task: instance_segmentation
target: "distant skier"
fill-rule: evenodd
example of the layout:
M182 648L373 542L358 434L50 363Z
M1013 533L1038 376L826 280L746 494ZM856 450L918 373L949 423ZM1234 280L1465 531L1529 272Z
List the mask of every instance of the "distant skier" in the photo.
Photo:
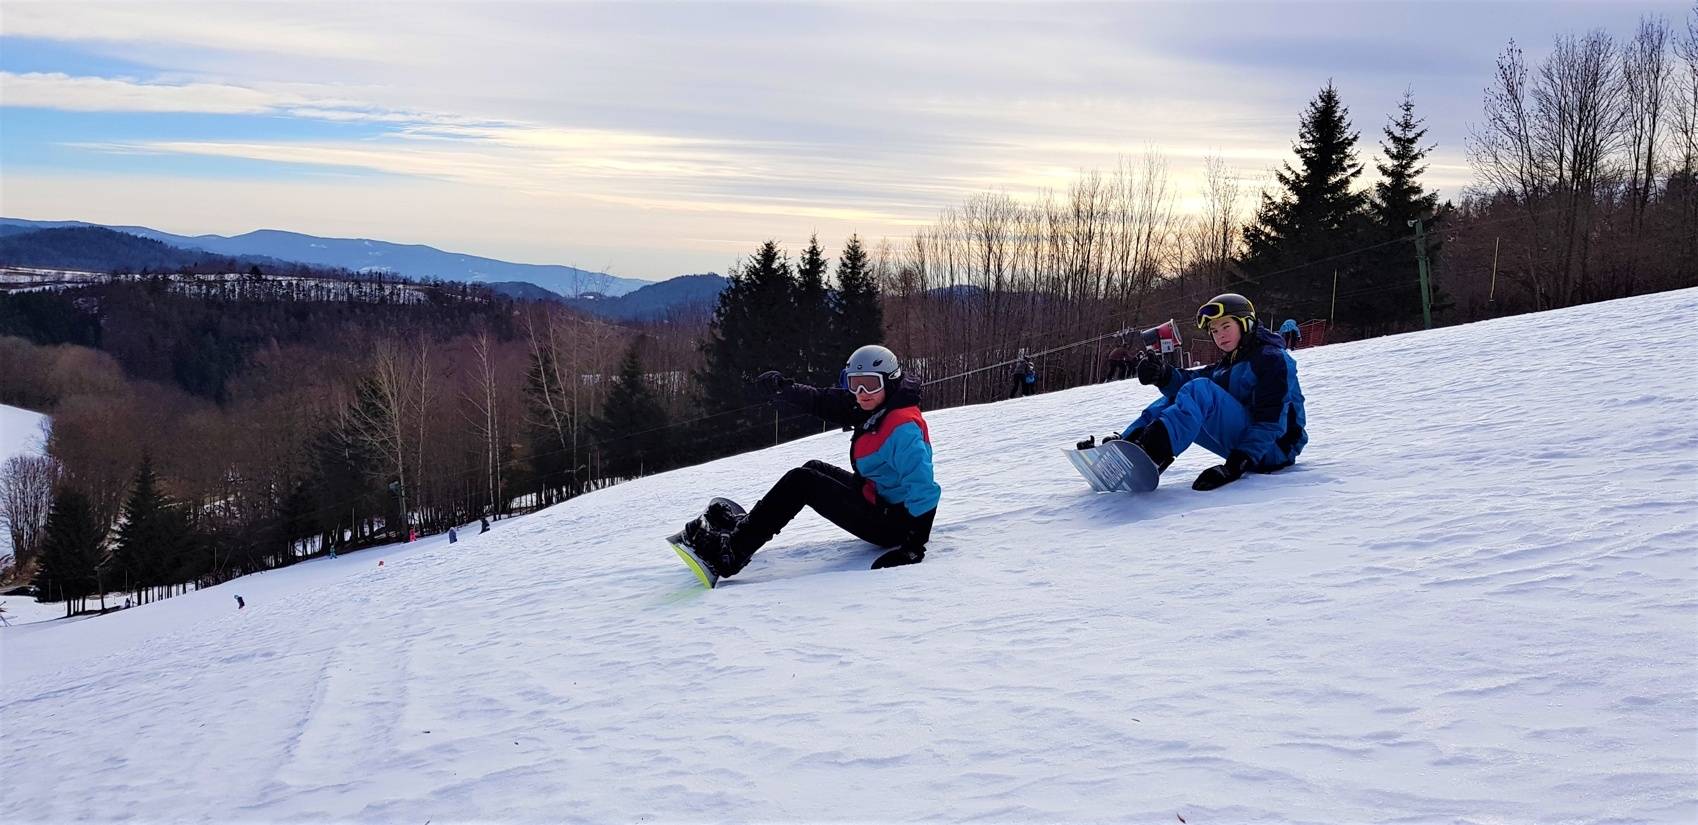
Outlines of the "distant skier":
M788 471L732 529L717 528L708 515L686 524L683 539L716 577L730 577L744 568L752 556L807 506L856 537L889 550L874 561L873 570L922 562L942 489L934 482L928 429L919 409L921 381L903 373L894 354L884 346L870 345L857 349L846 362L846 388L819 388L795 382L776 371L766 371L756 381L757 386L777 399L823 419L855 428L850 444L853 472L816 460Z
M490 524L488 518L486 517L480 519L480 534L490 532Z
M1297 344L1301 339L1301 332L1299 327L1295 320L1289 318L1284 321L1279 330L1280 335L1284 341L1287 349L1295 349Z
M1109 367L1105 383L1132 377L1135 361L1132 352L1122 343L1117 342L1116 346L1111 350L1108 356Z
M1141 384L1157 386L1163 394L1121 433L1104 439L1123 438L1139 445L1162 471L1193 442L1227 459L1224 464L1208 468L1192 484L1194 490L1212 490L1241 478L1245 472L1271 472L1293 464L1306 443L1304 399L1296 376L1296 365L1277 334L1257 322L1252 302L1240 295L1228 293L1216 297L1198 308L1197 327L1207 329L1224 356L1216 365L1190 370L1176 369L1151 353L1137 363L1136 374ZM1093 442L1080 442L1081 450Z
M238 609L240 610L245 608L245 601L241 595L235 595L234 598L238 605Z
M1011 399L1021 395L1030 396L1035 392L1037 373L1033 360L1022 350L1019 354L1012 373L1012 386L1008 397Z
M448 534L448 540L450 545L457 543L457 531L454 527L450 527Z

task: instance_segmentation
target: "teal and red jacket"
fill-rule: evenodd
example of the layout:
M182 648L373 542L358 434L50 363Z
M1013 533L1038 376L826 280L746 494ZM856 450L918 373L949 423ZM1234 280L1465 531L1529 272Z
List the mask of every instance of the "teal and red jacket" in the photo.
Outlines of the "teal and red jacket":
M901 505L911 517L921 517L935 510L941 498L941 488L934 480L929 430L919 408L921 383L912 376L887 389L886 404L871 412L860 409L852 392L839 388L818 388L802 384L791 384L779 392L784 402L830 422L855 429L850 448L852 469L863 482L863 494L870 504Z

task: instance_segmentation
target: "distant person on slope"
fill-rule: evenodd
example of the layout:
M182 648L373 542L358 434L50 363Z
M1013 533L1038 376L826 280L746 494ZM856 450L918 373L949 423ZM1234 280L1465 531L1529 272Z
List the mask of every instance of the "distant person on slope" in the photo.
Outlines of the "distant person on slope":
M1258 323L1252 303L1241 295L1230 293L1216 297L1198 308L1197 327L1207 330L1224 356L1216 365L1190 370L1176 369L1154 355L1140 360L1135 371L1141 384L1156 386L1163 394L1121 433L1104 439L1122 438L1139 445L1162 471L1193 442L1226 459L1224 464L1208 468L1192 484L1194 490L1212 490L1241 478L1245 472L1271 472L1293 464L1306 443L1304 399L1298 382L1296 366L1279 335Z
M1297 344L1301 339L1301 332L1297 322L1293 319L1288 318L1284 321L1279 330L1279 334L1283 339L1287 349L1295 349Z
M1037 372L1034 361L1021 349L1012 372L1013 383L1008 398L1012 399L1022 395L1029 396L1034 393L1037 379Z
M856 350L847 361L844 377L846 388L819 388L795 382L776 371L765 371L755 382L761 390L806 413L855 429L850 443L853 472L815 459L787 472L733 529L715 528L706 516L687 525L683 536L697 556L720 577L732 576L744 568L757 550L768 542L806 506L860 539L889 550L872 563L873 570L922 562L942 489L934 482L928 429L919 409L921 384L916 378L904 375L893 352L880 345L867 345Z

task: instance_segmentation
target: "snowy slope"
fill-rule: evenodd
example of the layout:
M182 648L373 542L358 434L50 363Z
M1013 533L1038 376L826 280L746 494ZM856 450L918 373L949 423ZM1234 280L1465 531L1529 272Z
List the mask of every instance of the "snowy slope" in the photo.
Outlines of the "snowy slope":
M15 407L0 405L0 468L14 455L40 455L45 451L46 431L44 427L48 420L44 415ZM0 523L0 557L11 555L12 547L9 531Z
M1132 381L929 415L944 501L926 564L869 573L875 552L807 514L721 590L702 591L660 540L716 492L751 503L782 471L810 457L844 461L847 438L838 432L597 492L473 537L233 611L226 584L143 639L101 646L85 634L145 617L171 601L78 623L0 630L0 822L93 819L357 821L1177 821L1694 821L1698 810L1698 402L1688 369L1653 366L1684 355L1698 311L1698 289L1298 352L1313 438L1298 466L1202 495L1188 485L1211 457L1187 453L1154 495L1091 495L1057 447L1123 425L1154 393ZM1632 329L1632 347L1584 348L1574 328Z

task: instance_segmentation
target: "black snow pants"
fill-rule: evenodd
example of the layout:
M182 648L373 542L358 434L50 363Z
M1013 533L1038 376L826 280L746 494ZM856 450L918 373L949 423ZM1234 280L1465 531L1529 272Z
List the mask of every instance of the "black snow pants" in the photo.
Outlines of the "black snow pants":
M821 461L812 460L787 472L755 506L731 535L731 550L745 560L770 540L806 506L813 508L820 515L858 538L880 547L893 547L912 541L922 548L929 535L929 526L935 510L917 518L909 515L904 505L869 504L862 492L862 481L852 472Z

